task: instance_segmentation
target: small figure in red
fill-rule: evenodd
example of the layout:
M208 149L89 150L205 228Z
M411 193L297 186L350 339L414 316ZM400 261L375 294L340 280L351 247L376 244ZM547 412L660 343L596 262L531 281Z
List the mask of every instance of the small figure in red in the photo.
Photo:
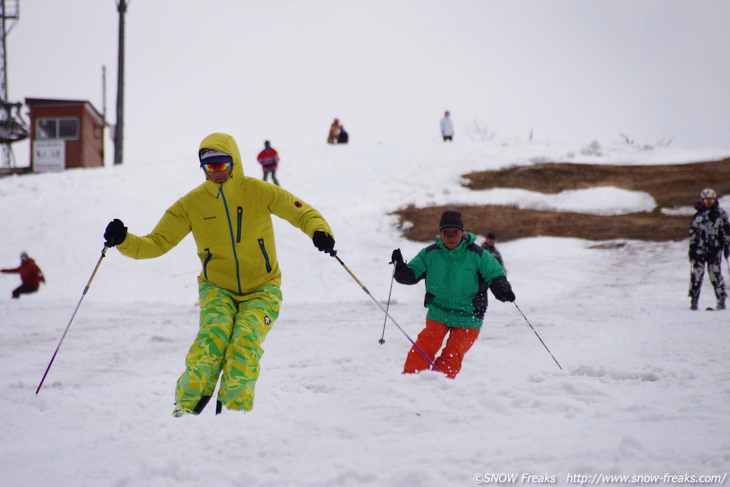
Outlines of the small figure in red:
M21 259L21 263L19 267L11 269L1 269L1 273L16 273L20 274L22 284L12 292L12 297L17 300L21 294L30 294L38 291L41 282L45 283L45 279L41 270L32 258L29 257L27 253L23 252L20 257Z
M273 183L279 186L279 183L276 177L276 171L278 167L279 159L277 151L271 147L270 143L268 140L264 142L265 148L257 155L257 161L261 164L263 171L263 180L267 181L269 173L271 175Z

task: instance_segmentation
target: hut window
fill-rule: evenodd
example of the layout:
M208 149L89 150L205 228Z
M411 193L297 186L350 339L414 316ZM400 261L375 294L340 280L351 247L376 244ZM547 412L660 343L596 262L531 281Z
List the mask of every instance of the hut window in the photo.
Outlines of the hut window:
M58 139L75 140L79 138L79 119L71 117L62 118L38 118L36 125L36 139Z

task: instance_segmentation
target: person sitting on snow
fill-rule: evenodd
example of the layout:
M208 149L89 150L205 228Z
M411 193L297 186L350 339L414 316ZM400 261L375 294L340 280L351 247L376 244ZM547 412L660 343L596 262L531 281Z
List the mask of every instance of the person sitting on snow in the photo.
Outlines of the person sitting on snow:
M337 143L340 144L347 144L349 141L349 135L345 130L343 125L339 125L339 134L337 139Z

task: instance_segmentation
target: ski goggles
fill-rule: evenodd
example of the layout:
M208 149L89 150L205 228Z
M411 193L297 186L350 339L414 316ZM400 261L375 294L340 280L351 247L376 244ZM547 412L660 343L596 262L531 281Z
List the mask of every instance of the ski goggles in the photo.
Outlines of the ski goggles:
M463 230L455 229L445 229L441 231L441 234L448 237L453 237L458 235Z
M201 163L201 167L207 172L214 172L227 170L232 167L232 161L225 161L223 162L215 162Z
M205 149L205 148L200 151L200 167L209 172L221 171L229 169L232 165L233 161L232 157L227 153L213 149Z

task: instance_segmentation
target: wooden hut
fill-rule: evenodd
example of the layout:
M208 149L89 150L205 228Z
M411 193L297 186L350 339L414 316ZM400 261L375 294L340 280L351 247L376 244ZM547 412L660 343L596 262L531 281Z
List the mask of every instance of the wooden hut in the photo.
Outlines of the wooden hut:
M90 102L82 100L67 100L26 98L25 102L30 110L30 165L32 171L38 172L76 168L104 167L104 118L93 106Z

